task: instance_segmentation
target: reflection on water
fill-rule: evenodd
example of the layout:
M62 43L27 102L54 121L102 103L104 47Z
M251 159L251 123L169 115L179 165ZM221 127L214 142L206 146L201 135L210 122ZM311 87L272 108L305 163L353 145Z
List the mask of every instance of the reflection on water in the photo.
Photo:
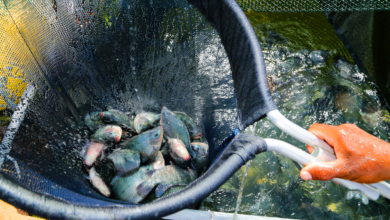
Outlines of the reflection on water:
M368 76L356 65L327 22L323 14L289 14L253 13L247 14L256 32L262 47L268 74L269 85L274 99L283 115L306 129L313 123L324 123L334 125L345 123L353 123L368 132L384 140L389 141L389 114L376 86ZM302 181L299 176L300 166L291 160L272 152L266 152L256 157L252 162L243 185L244 187L241 204L237 210L244 214L305 219L389 219L390 207L382 196L378 201L370 201L369 205L363 205L361 201L347 197L348 190L343 187L332 182ZM226 212L234 212L241 180L245 177L244 167L225 184L203 202L202 209ZM306 146L277 129L269 120L265 119L247 128L244 132L264 137L277 139L285 141L305 150Z

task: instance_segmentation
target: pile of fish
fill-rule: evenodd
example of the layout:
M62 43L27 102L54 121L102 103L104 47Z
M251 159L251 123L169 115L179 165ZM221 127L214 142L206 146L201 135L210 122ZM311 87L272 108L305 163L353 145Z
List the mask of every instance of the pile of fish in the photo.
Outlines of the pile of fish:
M205 171L208 158L208 145L202 142L201 132L193 119L183 112L174 112L164 107L160 114L145 112L138 114L133 120L126 114L118 110L110 110L103 112L93 112L85 116L85 122L89 129L94 132L84 149L84 162L91 184L103 195L107 197L111 196L117 199L134 203L149 202L164 196L169 195L180 190L193 181Z

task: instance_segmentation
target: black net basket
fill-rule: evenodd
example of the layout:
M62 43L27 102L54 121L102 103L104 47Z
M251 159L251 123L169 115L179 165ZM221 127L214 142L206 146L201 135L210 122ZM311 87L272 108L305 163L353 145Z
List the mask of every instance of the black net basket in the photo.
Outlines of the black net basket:
M237 166L228 166L225 173L215 172L207 180L208 172L182 192L160 201L144 205L136 205L104 197L94 190L83 172L82 148L91 135L84 123L83 116L92 111L102 111L111 108L134 114L144 111L160 111L163 106L186 113L194 118L200 127L210 147L209 165L214 162L222 148L222 144L235 128L243 128L264 116L267 111L277 108L269 95L260 46L251 26L236 1L183 1L179 0L127 1L116 0L115 1L5 1L0 3L0 14L5 30L1 31L2 41L9 44L6 54L3 83L24 88L28 85L35 87L35 93L29 105L24 119L19 129L12 131L16 135L10 150L3 146L2 156L3 160L0 177L0 198L31 213L48 218L131 219L143 218L148 219L163 216L198 203L219 186L243 164L245 160L236 158ZM15 91L10 94L11 99L18 100L24 91ZM228 159L223 157L213 166L219 168Z

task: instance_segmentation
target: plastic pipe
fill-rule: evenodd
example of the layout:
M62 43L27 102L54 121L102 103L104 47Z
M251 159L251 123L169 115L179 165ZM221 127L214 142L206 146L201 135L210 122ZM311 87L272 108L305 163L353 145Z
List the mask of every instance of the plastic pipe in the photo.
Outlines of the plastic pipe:
M330 155L334 154L333 148L328 145L324 140L320 139L305 129L297 125L286 118L278 111L280 110L274 110L267 113L267 117L271 120L271 122L281 130L286 133L300 141L310 146L314 147L318 147L322 149L322 153L323 151L327 151L331 154L329 154L324 157L328 157ZM336 159L335 156L334 159Z
M267 144L267 150L276 152L304 165L315 162L322 162L321 160L294 146L282 141L274 139L270 139L266 138L265 140ZM351 190L358 190L362 192L371 200L376 200L379 198L379 194L376 190L371 187L364 184L361 184L338 178L331 179L338 183L343 185Z
M318 161L332 161L336 159L333 149L324 141L308 131L292 122L285 117L277 110L274 110L267 113L267 116L279 129L300 141L315 148L312 154ZM366 186L377 191L381 195L390 200L390 184L383 181L378 183L372 184L363 184ZM298 160L292 159L298 162ZM341 181L336 181L339 183Z

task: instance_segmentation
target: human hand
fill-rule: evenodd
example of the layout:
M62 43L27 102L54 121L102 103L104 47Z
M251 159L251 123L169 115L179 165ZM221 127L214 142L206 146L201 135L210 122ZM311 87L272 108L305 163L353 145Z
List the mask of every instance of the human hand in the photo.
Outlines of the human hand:
M337 159L330 162L326 162L312 163L303 168L300 173L301 178L305 180L329 180L335 178L340 178L362 183L374 183L390 179L390 144L364 131L355 125L351 124L343 124L338 126L334 126L322 124L313 124L308 130L321 139L324 139L334 150ZM315 148L307 146L308 151L311 153Z

